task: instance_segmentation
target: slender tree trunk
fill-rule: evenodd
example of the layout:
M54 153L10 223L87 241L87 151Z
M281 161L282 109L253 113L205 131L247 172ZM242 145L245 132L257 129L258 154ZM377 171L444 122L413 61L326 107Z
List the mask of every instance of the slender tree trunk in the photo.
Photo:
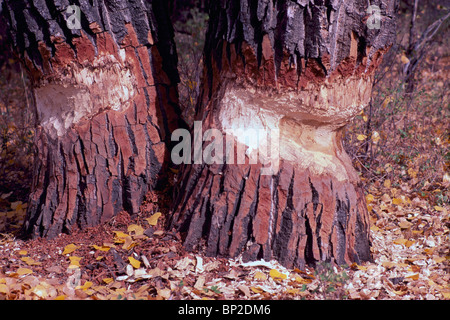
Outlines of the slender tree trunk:
M380 64L382 55L391 45L395 35L395 1L372 1L381 10L381 15L367 13L368 1L290 1L242 0L238 1L214 1L210 9L210 21L204 53L204 81L196 118L204 133L209 129L217 129L225 135L223 146L227 157L216 157L204 142L203 161L182 167L170 226L181 231L184 236L184 246L190 251L202 247L208 255L236 257L242 254L244 260L276 259L288 267L314 264L318 261L332 261L340 264L370 260L369 220L361 182L342 146L342 128L369 102L375 68ZM251 136L241 135L239 129L254 130L260 140L257 144ZM236 164L243 147L247 149L245 164ZM193 134L194 154L198 136L198 126ZM225 161L206 164L211 158ZM210 135L204 134L203 141L212 141ZM257 158L256 164L250 164L250 160ZM217 131L210 131L219 140Z
M70 1L78 7L69 7L69 0L7 0L4 9L14 44L22 56L32 81L38 121L35 142L37 147L32 188L24 231L31 236L53 237L61 233L96 225L111 218L123 209L136 214L146 192L156 187L161 179L167 152L166 142L171 131L179 126L176 85L178 78L172 30L164 1L109 0Z

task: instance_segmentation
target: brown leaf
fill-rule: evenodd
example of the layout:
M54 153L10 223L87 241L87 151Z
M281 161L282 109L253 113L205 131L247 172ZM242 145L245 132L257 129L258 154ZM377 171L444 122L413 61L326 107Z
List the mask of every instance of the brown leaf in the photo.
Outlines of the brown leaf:
M243 292L245 296L250 298L251 296L250 290L248 286L244 285L239 285L238 288L241 292Z

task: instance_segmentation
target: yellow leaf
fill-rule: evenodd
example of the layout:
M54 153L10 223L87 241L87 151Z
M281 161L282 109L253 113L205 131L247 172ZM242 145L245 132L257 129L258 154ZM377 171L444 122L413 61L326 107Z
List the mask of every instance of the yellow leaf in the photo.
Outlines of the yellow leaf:
M262 293L263 291L261 288L257 287L250 287L250 288L254 293L259 294L257 293Z
M115 237L120 238L126 238L128 235L129 237L129 235L121 231L112 231L115 233Z
M7 285L5 284L0 284L0 293L7 294L8 294L9 290Z
M388 269L393 267L397 265L396 264L392 262L387 261L383 261L382 264L383 267L388 268Z
M127 232L130 232L128 233L134 232L134 234L135 236L139 236L144 234L144 228L142 226L134 224L128 225Z
M110 246L101 245L103 246L92 245L94 249L106 252L110 250Z
M256 280L260 280L264 281L267 280L268 276L267 278L267 275L259 271L256 271L254 275L254 277Z
M293 289L287 289L285 292L292 295L298 295L300 293L300 289L296 288L291 288Z
M437 211L442 211L445 209L442 207L438 206L434 206L434 209Z
M20 250L18 253L21 255L27 255L27 251L25 250Z
M413 280L418 280L419 278L419 274L418 273L416 274L412 274L414 275L407 276L407 278L411 278Z
M370 203L374 201L374 196L372 194L368 194L367 196L366 194L366 199L367 203Z
M450 299L450 292L441 292L445 299Z
M103 278L102 281L107 284L111 283L115 280L112 278Z
M404 201L400 198L393 198L392 201L393 204L396 205L401 205L403 202Z
M41 263L39 262L33 261L35 260L29 257L22 257L21 260L25 262L27 264L31 266L34 265L41 265Z
M357 138L359 141L363 141L368 137L366 135L360 134L357 136Z
M57 296L54 300L65 300L66 296L67 295L61 295Z
M313 281L310 279L306 279L300 276L296 276L295 279L295 281L301 284L309 284Z
M70 263L69 268L74 269L72 268L77 268L81 265L79 263L82 258L83 257L71 256L68 258L70 259Z
M356 264L358 263L353 263L351 266L352 269L360 269L358 270L366 271L367 269L367 267Z
M20 268L18 269L17 269L16 273L19 275L24 275L33 273L34 272L30 269L26 268Z
M148 225L154 226L156 225L159 218L162 214L161 212L158 212L154 214L149 218L144 219L150 224Z
M405 242L405 246L408 248L412 246L415 242L415 241L408 240Z
M393 290L394 293L401 296L405 295L407 293L406 289L405 291L396 290Z
M405 245L408 240L403 238L399 238L395 240L392 242L395 244L401 245Z
M410 61L403 53L401 57L401 62L404 64L406 64L410 62Z
M386 179L383 184L384 186L385 187L390 189L391 185L391 183L390 179Z
M393 99L390 95L388 98L387 96L383 102L382 107L383 108L385 108L392 100L393 102Z
M89 289L93 284L92 282L88 281L87 281L83 284L85 285L79 286L77 286L76 289L80 289L85 290Z
M141 262L130 256L129 258L128 256L128 259L130 263L135 269L139 269L141 264Z
M124 243L126 238L130 236L129 235L121 231L112 231L115 233L114 242L117 243Z
M270 276L274 279L287 279L287 275L284 274L275 269L271 269L269 273Z
M132 248L137 245L137 243L133 241L131 236L127 236L125 239L124 243L122 247L122 248L126 250L130 250Z
M72 243L72 244L67 245L64 249L63 253L62 253L63 255L72 253L73 252L80 247L78 246L77 246Z

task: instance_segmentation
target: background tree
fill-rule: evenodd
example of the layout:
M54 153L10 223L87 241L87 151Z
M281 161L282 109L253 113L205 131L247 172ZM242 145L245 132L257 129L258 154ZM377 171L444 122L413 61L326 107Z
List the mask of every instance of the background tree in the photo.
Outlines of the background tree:
M173 33L164 1L77 1L5 0L3 9L14 45L22 57L32 83L36 108L37 128L35 142L37 147L33 172L33 182L24 230L28 235L50 237L79 228L92 226L109 219L124 209L131 213L137 213L146 192L156 187L165 169L168 134L178 125L176 54L173 41ZM69 7L70 3L79 7Z
M373 1L380 11L368 11L368 1L216 1L211 3L209 25L205 43L203 84L196 112L196 120L202 120L203 131L212 128L217 129L238 145L248 147L247 156L262 151L235 133L237 128L263 129L268 135L276 129L280 132L279 146L280 166L273 175L261 175L262 164L201 164L187 165L182 168L174 206L174 213L170 225L184 233L184 245L189 251L205 243L206 254L236 257L242 253L244 260L277 258L285 266L302 266L322 260L334 261L340 264L370 260L369 219L361 183L341 143L342 127L360 112L370 99L374 71L381 61L381 57L394 41L395 29L395 1ZM232 154L237 157L238 147Z

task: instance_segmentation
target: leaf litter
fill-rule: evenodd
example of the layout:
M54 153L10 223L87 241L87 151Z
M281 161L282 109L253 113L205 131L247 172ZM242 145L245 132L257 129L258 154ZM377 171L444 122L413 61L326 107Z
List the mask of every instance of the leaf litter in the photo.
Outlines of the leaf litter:
M38 239L23 241L3 233L0 238L0 299L91 299L95 300L118 299L272 299L450 299L449 274L449 231L450 219L447 205L438 210L423 200L414 199L397 204L380 193L374 195L370 204L380 217L372 220L371 234L373 262L349 266L317 265L315 269L307 267L303 270L285 268L275 261L261 261L244 262L240 259L213 258L204 256L201 252L189 253L184 251L179 235L163 229L161 223L153 225L143 218L132 219L126 216L124 224L108 224L70 235L61 235L54 240ZM153 228L153 234L149 237L144 234L148 228Z

